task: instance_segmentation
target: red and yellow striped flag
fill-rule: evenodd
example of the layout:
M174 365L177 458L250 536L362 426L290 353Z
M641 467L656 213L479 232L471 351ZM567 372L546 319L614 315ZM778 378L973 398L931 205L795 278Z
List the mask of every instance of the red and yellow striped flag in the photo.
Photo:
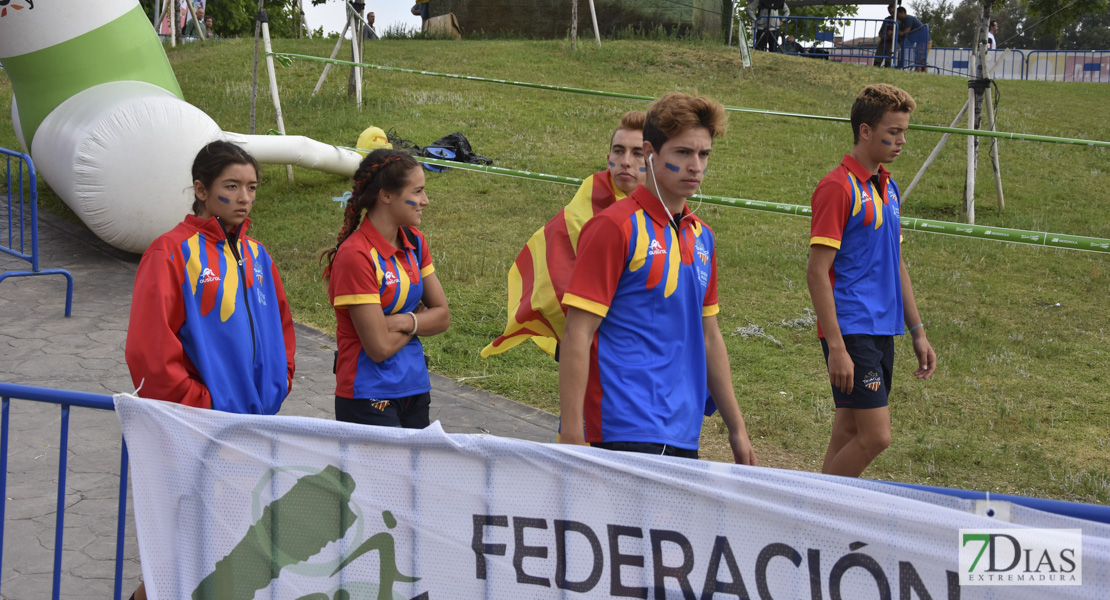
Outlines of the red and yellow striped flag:
M553 355L564 328L566 314L561 302L575 262L578 239L582 226L594 215L624 197L625 193L613 185L608 170L593 174L583 182L571 202L543 227L533 234L512 265L508 275L508 321L503 334L481 350L481 357L487 357L504 352L530 338L547 353Z

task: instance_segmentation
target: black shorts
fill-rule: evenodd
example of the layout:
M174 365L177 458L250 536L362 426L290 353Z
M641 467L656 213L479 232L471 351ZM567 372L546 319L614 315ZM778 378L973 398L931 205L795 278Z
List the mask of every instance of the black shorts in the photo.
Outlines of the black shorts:
M853 392L847 395L835 385L831 387L836 408L867 409L888 406L888 396L891 385L894 360L894 347L893 336L880 336L861 334L843 335L846 349L854 364L854 379ZM829 348L825 338L820 339L826 363L828 366Z
M390 399L352 399L336 396L335 401L336 420L340 421L389 427L419 429L429 426L430 392L405 397Z
M699 458L698 449L691 450L663 444L643 442L602 442L600 443L590 443L592 447L600 448L613 451L639 453L697 459Z

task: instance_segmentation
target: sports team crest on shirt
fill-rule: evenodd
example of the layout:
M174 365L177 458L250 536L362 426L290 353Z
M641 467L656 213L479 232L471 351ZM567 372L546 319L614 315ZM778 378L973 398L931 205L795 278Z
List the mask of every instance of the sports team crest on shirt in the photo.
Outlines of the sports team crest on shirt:
M651 256L662 254L666 254L666 250L664 246L660 243L658 239L653 239L650 244L649 253Z
M254 270L254 275L259 285L262 285L264 281L264 277L262 269L256 267Z
M218 283L220 280L220 276L216 273L209 267L205 267L202 273L201 278L201 283Z
M393 285L397 285L398 281L397 277L390 271L385 271L385 286Z
M695 250L698 257L701 261L703 265L707 263L709 259L709 254L699 240L695 245Z
M863 382L864 386L873 391L878 391L882 383L880 376L875 371L871 371L864 377Z

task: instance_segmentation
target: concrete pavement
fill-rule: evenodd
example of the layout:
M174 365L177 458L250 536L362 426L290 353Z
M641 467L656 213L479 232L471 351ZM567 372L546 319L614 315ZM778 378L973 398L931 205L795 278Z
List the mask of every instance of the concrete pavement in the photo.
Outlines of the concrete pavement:
M123 356L137 257L114 249L84 229L46 213L40 217L40 268L66 268L75 278L72 317L64 318L65 282L62 276L16 277L0 281L0 382L104 394L134 391ZM61 412L58 406L20 400L11 401L2 570L0 574L0 599L37 600L51 595ZM120 428L115 416L107 411L73 408L70 420L61 597L69 599L110 599L113 587L119 474ZM544 442L554 441L559 419L548 413L433 375L431 416L452 433L486 433ZM333 419L334 377L331 372L334 338L298 324L297 372L294 388L279 414ZM137 586L140 574L139 556L129 507L124 568L124 599ZM29 269L29 263L0 253L0 272Z

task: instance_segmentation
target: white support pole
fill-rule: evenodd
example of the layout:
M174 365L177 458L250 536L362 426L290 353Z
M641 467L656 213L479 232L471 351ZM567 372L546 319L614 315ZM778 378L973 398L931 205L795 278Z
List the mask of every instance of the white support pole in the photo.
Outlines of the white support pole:
M912 191L922 178L927 169L928 169L946 144L951 135L950 133L945 133L921 167L911 183L901 195L901 202L904 204ZM958 114L952 122L950 127L955 128L967 110L970 104L969 102L965 102Z
M274 104L278 129L283 136L286 133L280 103L270 37L268 26L268 22L264 21L261 25L263 43L266 56L266 62L272 99ZM294 180L292 165L286 164L288 180L291 184Z
M1004 211L1005 207L1004 196L1001 178L1000 163L998 149L999 139L992 137L990 143L990 154L992 162L993 173L996 187L996 193L997 207L1000 212ZM985 92L985 109L988 117L989 127L992 132L996 131L995 124L995 116L993 107L992 90L988 87Z
M342 44L350 26L349 20L345 25L329 58L329 60L334 60L339 52ZM325 64L323 71L312 93L312 97L316 95L322 87L325 80L332 65L330 62Z
M348 2L347 7L350 24L352 55L352 62L356 63L352 68L356 106L361 110L362 100L362 73L361 68L357 63L361 62L360 41L360 32L355 12Z
M589 4L595 37L598 46L600 47L601 43L598 24L595 9L594 0L589 0Z
M296 0L296 10L298 10L300 27L301 27L304 33L310 33L311 31L308 26L303 8L302 0Z
M176 47L176 43L180 11L180 7L176 0L167 0L167 5L173 5L172 8L170 23L170 37L171 47Z

